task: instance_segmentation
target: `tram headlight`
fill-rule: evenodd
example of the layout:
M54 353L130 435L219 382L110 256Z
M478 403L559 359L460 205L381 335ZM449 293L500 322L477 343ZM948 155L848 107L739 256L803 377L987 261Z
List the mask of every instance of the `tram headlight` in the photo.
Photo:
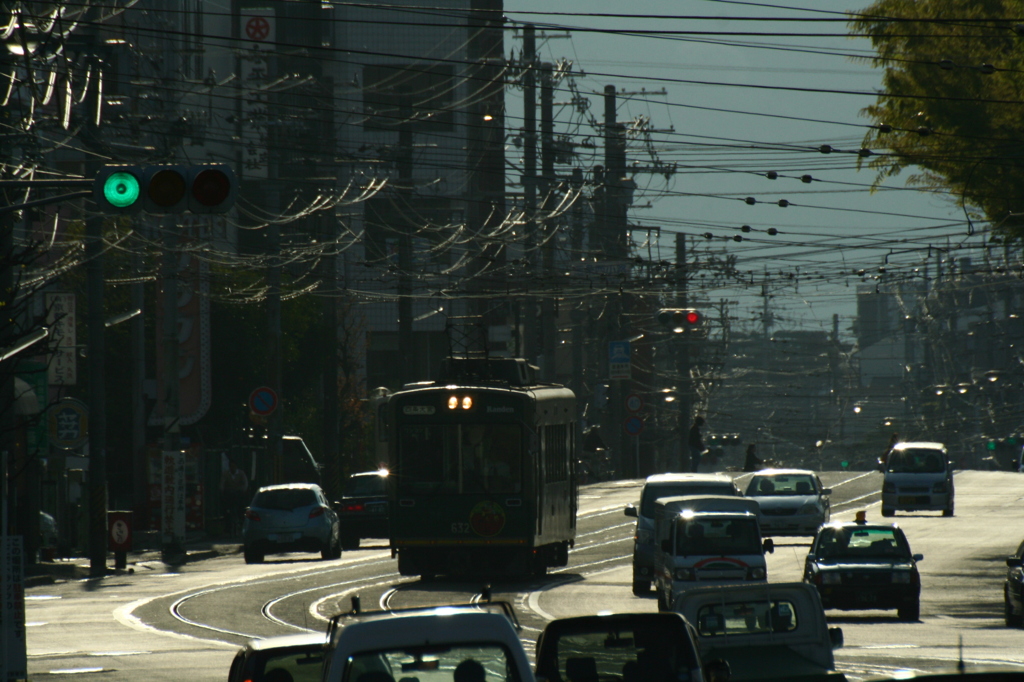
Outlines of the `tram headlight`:
M473 400L471 396L466 396L462 398L462 409L467 410L471 409L473 404Z
M453 410L457 409L459 401L457 396L451 395L448 400L448 409Z

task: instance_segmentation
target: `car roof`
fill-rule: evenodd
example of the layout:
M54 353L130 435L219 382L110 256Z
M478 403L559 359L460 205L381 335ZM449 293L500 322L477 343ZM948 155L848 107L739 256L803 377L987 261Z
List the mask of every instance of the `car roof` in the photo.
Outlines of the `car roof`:
M415 643L425 645L442 643L503 641L504 637L511 634L517 636L513 621L507 616L499 612L466 606L454 606L386 612L367 612L352 616L345 614L339 617L338 627L332 637L334 643L347 642L345 648L350 651L373 648L378 649ZM438 618L444 618L444 627L438 627Z
M361 472L350 474L349 478L363 477L370 476L376 476L385 477L389 476L390 472L386 469L383 468L378 470Z
M897 442L893 447L893 449L901 450L906 449L928 449L947 450L944 444L940 442L918 441Z
M852 521L847 522L830 522L822 525L821 528L852 528L878 530L890 530L894 529L902 532L902 529L895 523L888 524L884 523L859 523Z
M792 475L796 474L816 476L817 474L815 471L806 469L786 468L770 468L756 471L753 475L762 476L787 475Z
M258 492L272 491L276 490L293 489L303 489L316 490L321 489L319 485L311 483L286 483L282 484L278 484L261 487Z
M327 640L326 632L312 632L308 633L276 636L264 638L253 639L247 642L246 646L255 651L259 651L280 648L303 647L310 647L321 646L325 644Z
M661 483L686 482L690 481L697 482L732 482L732 478L722 474L716 473L664 473L648 476L644 484Z

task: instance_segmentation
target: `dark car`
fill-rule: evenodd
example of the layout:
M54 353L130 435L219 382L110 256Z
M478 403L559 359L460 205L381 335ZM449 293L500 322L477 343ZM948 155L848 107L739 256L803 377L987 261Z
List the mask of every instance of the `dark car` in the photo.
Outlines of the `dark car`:
M288 635L250 640L235 654L229 673L229 682L320 682L327 633L310 633L304 634Z
M921 554L912 554L904 532L895 524L869 524L863 521L844 523L831 523L821 527L806 559L804 581L817 586L824 609L857 610L896 609L899 619L907 621L919 620L921 582L916 563L924 558Z
M380 470L352 474L345 483L341 499L336 501L334 505L340 520L342 549L357 549L362 538L389 538L389 507L387 485L389 472L385 469Z
M1004 585L1004 616L1006 625L1012 627L1021 627L1024 622L1024 541L1017 548L1015 553L1006 558L1007 573Z
M310 552L320 552L323 559L335 559L341 556L340 529L338 516L326 499L322 490L318 485L305 483L294 483L261 487L245 512L242 533L244 558L246 563L262 563L266 554L301 551Z
M697 644L697 633L681 614L672 612L650 613L646 612L579 616L550 621L536 641L536 677L551 682L618 680L625 682L643 682L653 680L671 680L681 682L701 682L703 678L702 664Z

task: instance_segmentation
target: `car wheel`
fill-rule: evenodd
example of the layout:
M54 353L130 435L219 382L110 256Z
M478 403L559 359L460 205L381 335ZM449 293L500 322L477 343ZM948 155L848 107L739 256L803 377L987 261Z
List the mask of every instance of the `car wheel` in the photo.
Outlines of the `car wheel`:
M357 535L343 535L341 541L341 547L345 550L354 550L359 548L361 538Z
M945 517L953 517L954 515L954 510L952 506L950 506L950 507L944 510L943 509L942 516Z
M1021 615L1014 614L1012 605L1009 599L1004 594L1004 621L1006 626L1017 628L1021 627L1024 620Z
M632 584L632 592L634 595L639 597L646 596L651 592L651 583L647 580L634 580Z
M669 609L668 605L664 596L659 589L657 597L658 607L658 611L668 611Z
M895 512L889 508L883 507L881 509L881 516L886 517L890 517L894 516Z
M897 613L899 619L903 621L914 622L919 620L920 616L920 607L919 598L898 608Z
M246 564L253 564L262 563L264 560L264 553L248 548L244 548L243 552L244 558Z
M336 545L333 538L328 540L328 542L323 545L321 549L321 560L329 560L334 558L335 550Z

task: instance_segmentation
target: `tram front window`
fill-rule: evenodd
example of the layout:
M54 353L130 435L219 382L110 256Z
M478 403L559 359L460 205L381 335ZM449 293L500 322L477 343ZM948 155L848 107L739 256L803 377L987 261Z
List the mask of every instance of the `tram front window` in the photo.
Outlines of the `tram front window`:
M517 493L522 491L522 444L521 427L514 424L463 424L455 425L404 426L399 432L399 489L407 494L426 493Z

